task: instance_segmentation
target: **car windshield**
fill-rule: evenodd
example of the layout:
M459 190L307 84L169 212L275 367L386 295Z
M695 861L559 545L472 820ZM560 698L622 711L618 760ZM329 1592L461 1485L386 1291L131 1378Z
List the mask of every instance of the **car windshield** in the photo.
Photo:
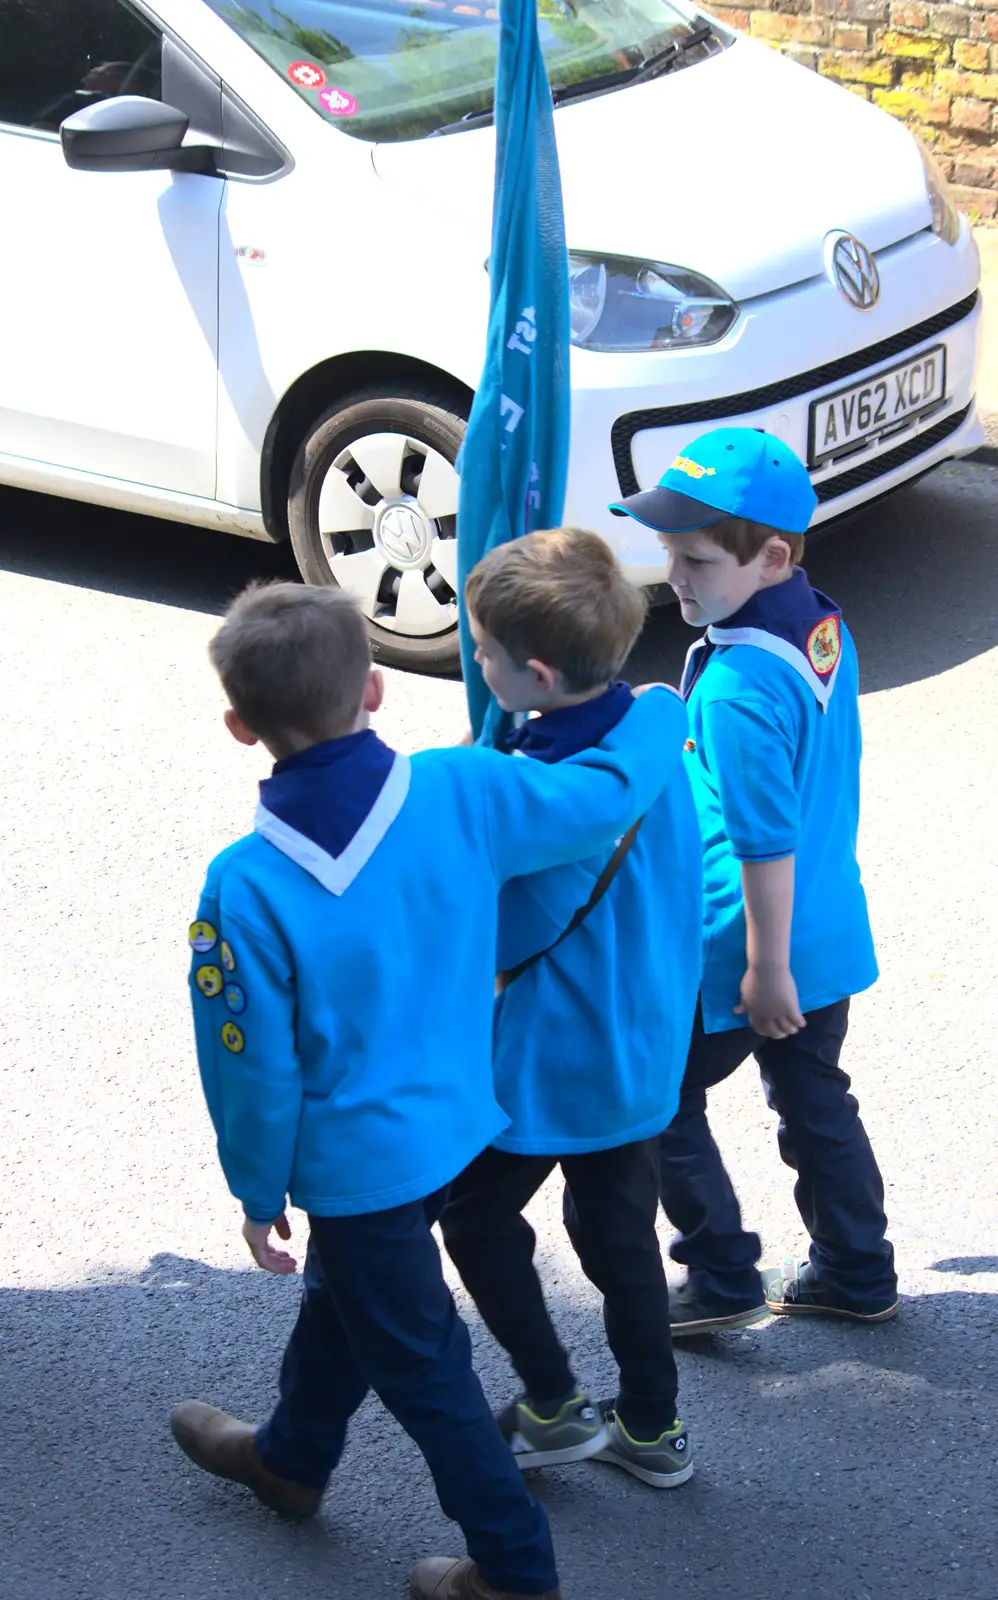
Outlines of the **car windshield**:
M317 0L260 0L253 6L233 0L207 0L214 10L286 79L319 114L352 135L371 141L411 140L491 119L499 35L498 0ZM641 76L699 60L729 42L692 5L680 0L537 0L541 41L555 100L617 88Z

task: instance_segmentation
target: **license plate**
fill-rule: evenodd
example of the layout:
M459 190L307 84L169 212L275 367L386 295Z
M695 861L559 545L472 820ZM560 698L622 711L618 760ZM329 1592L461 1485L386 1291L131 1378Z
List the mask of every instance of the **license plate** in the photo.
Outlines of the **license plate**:
M809 465L814 467L836 456L849 453L862 443L900 429L941 402L946 394L946 348L940 345L864 381L814 402L810 406Z

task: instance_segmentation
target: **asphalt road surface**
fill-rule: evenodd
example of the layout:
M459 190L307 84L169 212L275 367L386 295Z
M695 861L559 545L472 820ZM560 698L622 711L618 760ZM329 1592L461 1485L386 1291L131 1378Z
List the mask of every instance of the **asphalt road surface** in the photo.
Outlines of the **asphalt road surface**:
M165 1421L172 1403L195 1394L255 1420L271 1406L280 1351L295 1314L297 1286L251 1270L216 1162L196 1079L186 1002L187 930L207 860L249 825L263 759L228 740L204 648L228 597L251 575L291 574L286 553L218 536L13 493L0 493L0 698L7 751L0 816L0 1052L4 1138L0 1299L0 1597L15 1600L398 1600L414 1557L461 1549L414 1448L376 1403L362 1410L320 1519L301 1528L281 1525L243 1492L202 1477L174 1449ZM881 1600L995 1600L998 1227L995 1198L996 838L998 603L998 472L967 464L945 470L820 542L808 558L811 579L840 599L861 649L866 745L863 856L884 976L856 1005L847 1058L886 1178L904 1300L898 1321L877 1329L778 1321L681 1349L682 1413L695 1434L697 1477L678 1493L661 1494L594 1463L534 1476L552 1519L570 1600ZM776 1262L802 1248L801 1230L756 1075L748 1067L714 1095L715 1125L752 1223ZM594 1296L566 1249L550 1188L536 1206L553 1308L594 1395L613 1392ZM454 739L463 729L461 686L393 673L381 730L405 749ZM657 612L640 646L633 676L676 678L689 637L675 611ZM512 1392L504 1360L476 1330L481 1373L496 1402ZM431 1001L438 951L426 953L427 1003Z

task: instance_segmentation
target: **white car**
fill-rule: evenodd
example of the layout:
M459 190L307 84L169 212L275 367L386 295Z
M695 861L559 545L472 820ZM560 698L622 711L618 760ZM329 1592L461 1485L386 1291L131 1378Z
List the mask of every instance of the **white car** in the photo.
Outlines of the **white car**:
M490 110L498 37L497 0L36 0L0 8L0 289L0 482L271 540L289 538L307 580L342 585L360 600L382 660L442 668L456 659L456 458L485 347L494 139ZM823 520L838 516L983 443L974 401L980 333L977 250L934 165L905 127L865 102L675 0L538 0L561 160L572 278L572 439L567 520L601 531L640 584L662 582L662 556L649 530L607 514L608 501L654 483L689 438L723 420L772 430L809 462Z

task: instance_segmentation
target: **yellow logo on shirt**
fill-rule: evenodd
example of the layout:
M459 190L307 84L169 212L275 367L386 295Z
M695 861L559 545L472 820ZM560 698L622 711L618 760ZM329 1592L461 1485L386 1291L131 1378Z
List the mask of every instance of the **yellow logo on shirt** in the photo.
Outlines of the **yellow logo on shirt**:
M812 629L807 639L806 648L808 659L813 669L819 676L826 677L831 674L839 660L841 652L841 638L838 618L833 615L822 620Z
M236 968L236 961L230 945L227 940L223 939L220 944L220 955L221 963L226 972L231 974Z
M673 461L670 470L681 472L694 479L699 479L703 477L716 475L716 468L706 468L687 457L680 455Z
M197 920L190 925L188 936L189 944L197 953L204 954L213 948L217 940L217 931L209 922L202 920Z

